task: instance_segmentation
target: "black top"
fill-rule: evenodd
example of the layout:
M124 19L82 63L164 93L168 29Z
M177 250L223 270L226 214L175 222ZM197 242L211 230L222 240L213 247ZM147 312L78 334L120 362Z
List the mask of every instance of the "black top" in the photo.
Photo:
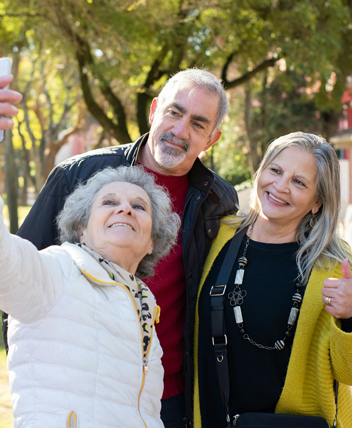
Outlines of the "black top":
M281 244L267 244L256 242L251 240L247 252L248 261L241 290L246 290L247 294L241 307L246 331L251 339L263 345L273 346L276 340L283 339L292 303L292 297L296 290L295 286L298 273L295 259L295 255L299 247L296 242ZM284 349L280 351L272 351L260 349L243 339L235 322L233 309L227 296L234 288L234 280L238 265L237 260L230 276L225 302L225 318L228 343L228 352L230 383L230 415L251 411L264 412L274 412L284 384L293 338L289 338ZM215 284L217 276L229 244L227 243L217 258L203 287L199 303L199 387L203 428L226 427L224 407L220 396L215 358L211 338L210 311L210 298L209 293L211 286ZM242 256L247 237L245 235L237 257Z

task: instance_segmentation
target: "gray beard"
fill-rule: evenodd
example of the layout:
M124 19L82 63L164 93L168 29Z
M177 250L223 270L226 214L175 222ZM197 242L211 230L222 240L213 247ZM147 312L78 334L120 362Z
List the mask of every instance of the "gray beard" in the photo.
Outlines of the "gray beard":
M184 140L180 140L175 137L170 132L162 134L158 143L156 147L154 156L157 163L162 166L166 168L171 168L175 167L179 165L183 162L187 155L189 148L189 143ZM164 139L171 141L180 146L179 148L175 147L170 147L165 143Z

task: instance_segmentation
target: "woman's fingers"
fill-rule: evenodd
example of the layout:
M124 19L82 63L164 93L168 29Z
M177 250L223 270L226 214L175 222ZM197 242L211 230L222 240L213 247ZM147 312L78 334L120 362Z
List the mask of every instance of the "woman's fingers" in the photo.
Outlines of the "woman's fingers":
M337 318L347 319L352 317L352 274L348 264L348 259L345 259L341 265L341 270L343 275L343 279L333 278L326 279L323 284L322 295L322 301L325 305L325 310Z
M11 104L20 102L22 99L22 95L15 91L7 89L2 89L10 84L13 79L13 75L8 75L0 77L0 130L5 130L9 129L13 126L14 122L10 119L2 116L16 116L18 113L18 108Z
M15 106L11 104L7 103L1 103L0 101L0 115L2 116L6 115L7 116L16 116L18 113L18 108Z
M349 265L349 261L346 257L341 264L341 269L343 276L344 279L352 278L352 273Z
M0 117L0 130L6 130L11 129L14 124L14 122L10 119L2 117Z
M8 74L10 75L2 76L0 78L0 89L4 88L5 87L11 83L13 79L13 75L12 74Z
M0 103L17 103L21 101L22 99L22 95L18 92L8 89L0 89Z

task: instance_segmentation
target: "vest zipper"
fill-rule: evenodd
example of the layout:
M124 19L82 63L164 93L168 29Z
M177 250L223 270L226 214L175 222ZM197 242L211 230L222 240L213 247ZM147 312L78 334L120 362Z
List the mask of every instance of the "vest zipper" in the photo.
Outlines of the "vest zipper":
M184 211L185 211L187 206L189 203L189 202L193 196L196 192L196 190L194 190L191 194L186 201L186 202L184 206Z
M131 301L135 311L137 317L140 330L141 347L143 356L142 361L143 368L142 373L142 380L138 396L138 411L145 427L148 428L141 414L140 409L140 400L141 394L144 388L145 381L145 377L148 373L148 357L153 337L154 327L152 330L151 338L146 352L144 355L143 350L143 335L142 326L139 318L137 309L134 300L126 286L118 282L114 282L114 284L121 286L127 293ZM160 308L157 304L154 309L153 318L153 328L155 319L157 319L157 324L159 321ZM97 279L89 274L84 270L83 271L84 275L88 276L88 277L101 284L111 285L111 282L107 282L101 281ZM77 428L77 424L73 427L68 426L67 428Z

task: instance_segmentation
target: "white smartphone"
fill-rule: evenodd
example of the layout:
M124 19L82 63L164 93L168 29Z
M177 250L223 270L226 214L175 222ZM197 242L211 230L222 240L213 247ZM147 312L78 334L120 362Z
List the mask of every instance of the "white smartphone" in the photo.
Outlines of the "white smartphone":
M4 57L6 58L0 58L0 77L6 76L7 75L11 73L11 66L12 64L10 58ZM0 130L0 143L2 143L4 139L5 130ZM6 87L2 89L8 89L8 86L6 86Z

